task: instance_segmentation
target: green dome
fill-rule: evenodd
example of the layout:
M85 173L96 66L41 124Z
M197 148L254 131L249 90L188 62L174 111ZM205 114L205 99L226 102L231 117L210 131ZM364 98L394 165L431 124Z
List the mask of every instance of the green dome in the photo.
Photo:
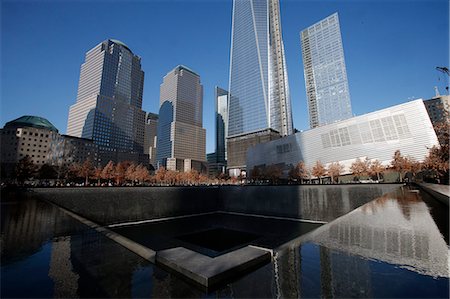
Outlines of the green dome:
M45 129L53 131L58 132L57 128L46 119L41 117L36 116L32 116L26 115L6 123L4 128L9 127L32 127L41 129Z

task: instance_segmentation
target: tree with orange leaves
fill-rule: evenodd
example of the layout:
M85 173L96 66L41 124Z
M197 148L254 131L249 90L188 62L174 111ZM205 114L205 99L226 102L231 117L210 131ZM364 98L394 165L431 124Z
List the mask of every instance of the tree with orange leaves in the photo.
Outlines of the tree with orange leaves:
M93 174L93 178L97 180L97 184L98 186L100 185L100 181L102 178L102 169L103 171L102 167L98 166L97 165L94 169Z
M126 178L126 172L129 167L130 167L131 163L130 161L122 161L118 163L117 163L114 170L114 174L116 183L116 185L121 185L124 181Z
M157 184L161 184L161 183L165 182L165 177L167 172L165 168L164 167L160 167L155 173L154 177Z
M108 180L108 184L114 177L114 162L110 161L105 165L105 166L102 171L102 178L106 180Z
M302 183L305 178L306 180L308 176L306 166L304 162L302 161L299 162L299 163L289 171L289 177L291 180L295 180L301 183Z
M322 181L322 177L326 175L327 171L327 170L323 164L319 161L316 161L315 165L312 168L312 175L318 178L319 178L319 182L321 185Z
M359 180L362 175L366 175L369 171L370 164L370 160L367 158L364 159L366 160L360 160L362 159L358 158L351 164L350 169L350 170L358 179Z
M342 173L345 167L338 162L334 162L330 164L328 168L328 174L331 178L331 182L334 183L336 179L337 183L339 183L339 177Z
M380 179L380 174L381 174L385 171L386 167L382 165L382 163L378 160L373 160L369 168L369 175L374 176L376 175L378 182Z
M402 182L403 180L404 175L406 172L411 170L412 165L412 161L410 158L402 156L400 150L396 150L394 154L393 159L391 162L393 169L399 173L399 181Z
M135 172L136 178L140 183L141 185L146 181L150 180L150 176L149 172L147 168L141 164L139 164L136 168Z
M435 124L434 127L439 142L439 146L433 146L429 151L429 153L424 162L424 165L427 169L435 171L440 178L448 182L449 170L449 154L450 150L449 145L450 121L449 112L443 108L444 113L442 121Z
M84 178L85 182L84 185L87 186L89 182L89 178L94 174L94 167L90 159L86 159L78 168L78 176Z

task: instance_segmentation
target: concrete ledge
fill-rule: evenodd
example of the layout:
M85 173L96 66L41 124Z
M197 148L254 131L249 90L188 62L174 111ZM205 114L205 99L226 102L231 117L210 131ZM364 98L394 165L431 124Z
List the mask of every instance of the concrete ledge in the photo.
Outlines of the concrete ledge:
M429 183L418 183L419 187L420 187L435 198L448 206L449 206L450 188L450 186L446 185L435 184Z
M55 205L64 212L78 221L102 234L131 251L154 264L155 264L155 260L156 252L117 233L105 227L103 227L85 218L62 207Z
M225 254L212 258L182 247L178 247L160 251L157 252L156 259L157 264L173 272L177 273L191 281L206 291L209 291L220 284L225 283L234 278L253 270L271 261L271 253L265 250L256 248L251 246L247 246Z

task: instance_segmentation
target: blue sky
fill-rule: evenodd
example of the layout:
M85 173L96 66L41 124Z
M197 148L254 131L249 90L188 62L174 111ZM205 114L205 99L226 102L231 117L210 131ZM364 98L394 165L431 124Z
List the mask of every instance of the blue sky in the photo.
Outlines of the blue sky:
M141 58L145 77L143 110L159 112L159 87L165 74L179 64L184 64L199 73L204 87L204 126L207 130L207 152L214 152L214 86L228 87L232 0L124 1L51 1L9 1L1 0L1 92L0 125L25 114L43 116L53 123L62 133L66 132L69 106L75 103L80 69L86 51L109 37L123 41ZM408 101L413 98L431 98L434 94L434 86L438 86L442 94L449 79L435 70L436 66L449 66L449 0L339 1L321 1L281 0L281 17L293 110L294 126L300 130L309 128L299 34L301 30L335 12L339 13L353 112L358 115Z

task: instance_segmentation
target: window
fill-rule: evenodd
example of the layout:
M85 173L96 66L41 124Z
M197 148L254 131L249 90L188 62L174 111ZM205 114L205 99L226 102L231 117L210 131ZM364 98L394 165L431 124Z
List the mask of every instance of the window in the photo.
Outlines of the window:
M331 147L331 143L329 134L327 133L323 134L321 134L321 137L323 148L329 148Z
M370 125L374 139L375 142L385 141L384 133L382 128L381 123L379 119L374 120L370 121Z

